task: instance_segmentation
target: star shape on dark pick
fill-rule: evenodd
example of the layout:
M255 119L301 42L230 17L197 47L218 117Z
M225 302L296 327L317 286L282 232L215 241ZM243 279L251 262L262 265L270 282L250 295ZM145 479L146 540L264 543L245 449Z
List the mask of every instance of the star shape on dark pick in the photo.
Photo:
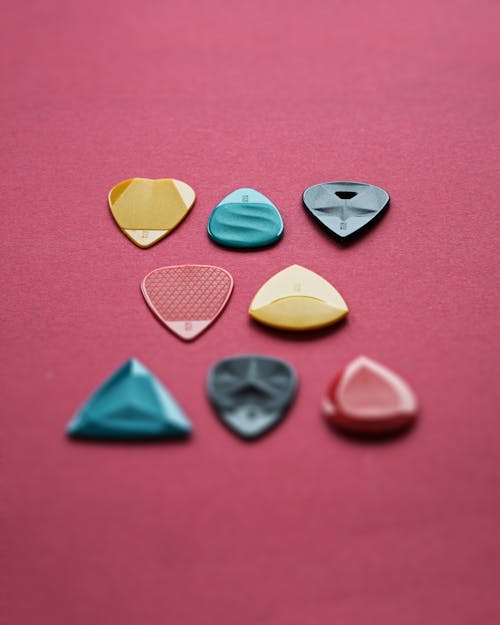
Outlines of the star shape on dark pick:
M355 198L349 199L345 199L336 194L338 193L333 191L322 184L322 195L324 199L321 203L326 205L314 207L313 210L330 216L338 217L341 221L345 222L351 217L361 217L367 214L376 213L378 209L376 209L359 206L359 199L370 191L368 189L364 189L356 193Z
M254 390L270 398L273 398L275 394L273 387L264 380L258 378L258 363L253 359L249 361L247 370L243 378L236 378L236 381L232 383L225 388L225 393L234 395L246 390Z
M351 217L356 217L363 216L370 213L375 213L378 211L373 209L360 207L349 203L348 205L346 200L343 204L332 206L316 207L312 210L332 216L338 217L342 221L347 221Z

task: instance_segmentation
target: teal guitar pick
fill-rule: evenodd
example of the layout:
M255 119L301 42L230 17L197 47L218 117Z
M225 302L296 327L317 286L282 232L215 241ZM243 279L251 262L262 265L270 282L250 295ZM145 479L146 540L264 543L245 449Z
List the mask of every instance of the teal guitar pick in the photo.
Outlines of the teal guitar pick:
M127 440L179 437L189 435L192 429L191 424L177 403L166 389L144 365L134 358L125 363L109 378L94 393L77 413L67 427L67 435L78 438Z
M276 243L283 235L284 226L282 218L277 208L268 198L258 191L248 188L241 188L226 196L214 209L209 219L208 226L208 234L214 242L224 247L245 249L265 247Z

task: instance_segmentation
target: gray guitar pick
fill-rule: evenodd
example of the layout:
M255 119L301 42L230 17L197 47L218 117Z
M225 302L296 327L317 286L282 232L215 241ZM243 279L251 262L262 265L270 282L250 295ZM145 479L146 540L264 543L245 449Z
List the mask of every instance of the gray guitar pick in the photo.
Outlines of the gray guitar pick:
M344 239L358 232L372 221L386 208L390 199L388 193L380 187L365 183L340 181L318 184L310 187L303 192L303 202L309 212L329 230L339 237Z
M264 434L280 422L294 398L297 386L297 376L293 368L282 360L270 357L257 355L241 355L224 359L215 364L208 374L207 389L210 400L222 422L234 432L246 439L254 439Z

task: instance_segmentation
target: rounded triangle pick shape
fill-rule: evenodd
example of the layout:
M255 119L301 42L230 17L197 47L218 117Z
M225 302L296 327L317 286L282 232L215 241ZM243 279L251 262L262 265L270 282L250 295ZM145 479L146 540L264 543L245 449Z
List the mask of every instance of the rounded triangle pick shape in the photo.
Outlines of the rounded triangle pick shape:
M162 323L178 337L187 341L195 339L212 324L221 313L228 301L233 289L233 277L225 270L216 266L198 265L180 265L160 268L154 270L147 275L142 282L141 289L146 302L152 311Z
M303 194L303 203L311 214L325 227L341 239L345 239L358 232L379 216L389 203L390 199L388 193L381 188L367 183L351 182L331 182L314 185L305 190Z
M310 270L298 265L293 265L272 276L259 290L252 300L249 311L250 316L263 324L280 329L293 330L309 330L322 328L333 324L340 320L348 314L348 307L339 292L326 280Z
M222 422L233 432L246 439L255 439L270 431L282 420L294 398L297 386L297 376L293 368L283 360L265 356L249 354L225 358L214 365L208 374L207 383L207 391L212 404Z
M327 419L340 428L354 433L375 434L395 432L408 427L416 419L418 411L418 402L412 390L402 378L386 367L364 356L360 356L348 364L330 383L323 401L323 410Z
M208 234L213 241L221 246L244 249L265 247L276 243L282 236L284 227L282 218L277 208L268 198L258 191L248 188L240 188L226 196L214 209L209 219L208 226Z
M126 440L181 437L189 435L192 429L190 422L178 404L166 389L144 365L134 358L125 363L95 391L74 417L67 427L67 435L78 438Z
M159 179L133 178L119 183L112 188L108 196L109 206L114 219L124 234L139 247L147 248L153 245L169 234L185 217L195 202L195 192L190 186L181 181L173 179Z

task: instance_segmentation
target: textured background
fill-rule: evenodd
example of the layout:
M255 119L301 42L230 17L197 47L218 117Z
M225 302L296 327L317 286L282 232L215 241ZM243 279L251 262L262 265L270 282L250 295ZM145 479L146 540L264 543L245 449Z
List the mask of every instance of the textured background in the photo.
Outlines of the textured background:
M251 2L8 1L2 5L2 206L3 522L2 609L8 625L254 625L423 625L495 625L500 622L500 505L497 263L495 257L498 211L498 4L487 0ZM71 415L96 385L132 354L151 368L181 402L197 430L190 443L128 446L68 442L62 432ZM380 444L364 444L337 436L320 419L319 399L331 375L359 352L375 358L403 374L416 389L422 402L421 424L405 438ZM219 358L249 350L289 359L299 371L302 391L283 426L256 445L245 445L219 426L204 397L205 372ZM182 344L155 320L139 294L140 279L157 266L189 262L219 264L233 273L236 287L225 313L208 333L192 344ZM352 310L347 322L335 331L289 338L252 324L245 313L255 290L274 272L296 261L322 274L340 290ZM105 199L111 185L132 176L180 178L195 187L199 201L176 232L150 250L138 249L120 233L109 213ZM301 192L312 183L350 178L380 185L392 195L391 209L375 229L353 246L343 250L310 220L301 205ZM283 241L269 252L239 253L216 248L206 237L206 223L214 205L237 186L254 186L278 204L287 225Z

